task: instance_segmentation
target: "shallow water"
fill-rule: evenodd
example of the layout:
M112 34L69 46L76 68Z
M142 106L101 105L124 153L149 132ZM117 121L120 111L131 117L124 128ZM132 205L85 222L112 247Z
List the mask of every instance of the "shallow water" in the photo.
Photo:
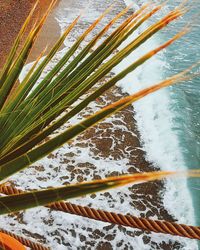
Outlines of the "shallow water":
M195 79L173 87L170 90L170 100L171 102L170 109L175 115L173 122L173 129L178 136L179 146L184 159L184 163L187 169L200 168L200 95L200 82L199 78L195 78ZM180 29L188 23L191 27L191 31L182 39L169 48L165 56L167 63L164 74L167 75L179 72L187 68L200 60L200 49L199 45L200 37L200 20L198 16L200 9L200 1L191 1L190 6L191 10L172 28L176 29ZM200 217L199 213L200 207L200 197L199 195L200 183L199 179L188 180L188 186L193 198L193 204L195 212L195 221L197 225L200 225ZM165 37L173 33L173 29L168 34L164 33L163 36ZM177 1L173 1L170 5L170 7L174 5Z
M136 116L139 129L147 155L148 160L154 164L164 170L179 170L199 168L200 164L200 117L199 119L200 94L199 79L196 78L191 81L180 84L160 91L135 104ZM129 75L123 82L119 84L126 92L131 93L138 89L146 87L181 71L199 61L200 57L200 50L199 46L200 34L200 21L198 16L200 9L200 1L189 1L190 10L184 17L172 24L161 32L143 47L142 52L147 51L170 38L178 31L180 31L188 22L191 30L186 36L146 63L144 67L134 73ZM200 200L199 195L200 183L199 179L186 181L188 180L170 180L166 182L166 191L164 195L165 203L166 208L182 223L200 225L200 219L199 213L200 205ZM169 1L164 10L159 12L157 17L162 16L168 10L180 4L180 1ZM137 0L138 5L148 1L142 0ZM141 55L141 50L139 50L137 55ZM127 0L127 5L132 1ZM194 249L193 245L190 249Z

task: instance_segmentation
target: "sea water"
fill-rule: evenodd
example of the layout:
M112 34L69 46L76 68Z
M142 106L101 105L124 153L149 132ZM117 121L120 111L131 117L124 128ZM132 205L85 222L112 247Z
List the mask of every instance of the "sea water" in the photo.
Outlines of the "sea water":
M147 155L148 160L152 162L157 166L164 170L180 170L200 168L200 120L199 116L200 98L200 79L194 78L193 80L162 90L145 98L134 105L136 112L136 117L139 129ZM200 49L199 45L200 37L200 21L198 16L200 9L200 1L189 1L189 11L185 16L172 24L156 36L143 46L126 61L124 61L124 65L136 56L146 52L172 37L176 32L181 30L186 24L191 28L190 32L178 41L146 63L139 69L131 74L118 84L125 92L132 93L138 90L158 82L189 67L200 59ZM200 205L200 183L199 179L188 180L168 180L166 183L166 192L164 193L165 207L182 223L200 225L200 217L199 213ZM176 0L174 1L168 1L164 10L159 12L157 17L164 15L168 11L182 2ZM192 245L187 249L196 249L194 241L190 241ZM148 1L137 1L138 6ZM127 0L126 3L130 4L131 1Z
M170 90L171 110L175 115L173 122L173 129L178 137L180 150L183 156L184 162L187 169L200 168L200 116L199 118L200 110L200 82L199 78L194 78L193 80L185 82L184 84L174 86ZM200 60L200 49L199 45L200 37L200 22L199 17L200 5L200 1L190 1L190 10L178 23L173 25L173 29L168 34L164 33L163 37L173 34L174 30L184 27L189 21L189 26L191 30L186 36L168 49L168 52L165 57L168 65L165 69L165 74L174 74L192 65ZM200 217L199 213L200 207L200 198L199 194L200 190L200 179L192 179L188 181L188 187L192 196L195 220L196 225L200 225ZM174 1L169 5L173 6L180 1Z

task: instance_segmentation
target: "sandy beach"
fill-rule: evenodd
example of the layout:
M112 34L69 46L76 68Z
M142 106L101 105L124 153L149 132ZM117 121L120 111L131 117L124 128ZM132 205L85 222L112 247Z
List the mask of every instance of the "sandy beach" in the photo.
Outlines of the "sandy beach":
M24 189L38 188L45 187L44 181L51 184L59 185L111 176L127 173L134 173L140 171L149 171L154 170L154 166L145 160L145 155L137 128L137 123L134 118L134 108L130 107L101 123L80 136L69 145L53 153L42 161L11 179L15 184ZM141 241L151 249L181 249L181 244L177 241L171 241L168 236L152 234L138 230L131 229L109 224L96 222L57 212L53 212L45 208L43 213L40 208L6 218L4 219L10 223L7 228L27 237L47 244L54 249L95 249L99 250L122 249L142 249L133 247ZM175 221L175 218L168 213L164 206L161 193L164 187L162 182L154 182L146 184L142 184L84 198L72 202L110 211L127 213L148 218L157 218L163 220ZM99 14L112 4L112 0L105 0L103 7L100 1L83 1L70 1L60 0L50 16L41 33L27 62L32 62L47 45L51 46L59 36L61 32L59 25L55 18L64 10L66 14L66 26L88 3L88 7L85 11L87 17L76 26L80 33L92 22L88 13L92 12ZM28 12L35 1L9 1L5 5L4 0L0 0L0 47L1 65L5 61L5 57ZM119 88L115 87L95 103L94 107L89 107L82 116L93 113L96 109L121 98L123 94ZM125 7L123 0L117 0L115 8L101 25L105 24L106 20L110 19L117 13ZM38 11L39 15L43 13L49 1L42 1L41 7ZM77 32L72 32L69 37L70 45L77 37ZM105 167L96 165L97 161L105 163ZM85 149L89 154L78 156ZM67 43L61 48L61 51L67 47ZM28 223L30 216L32 216L30 226ZM114 165L109 169L110 161ZM106 77L111 78L112 73ZM59 55L55 60L59 60ZM39 175L35 170L39 170Z
M8 53L11 47L13 42L19 31L29 12L36 1L34 0L27 1L25 0L20 1L10 0L6 1L0 0L0 49L1 47L0 54L1 59L0 62L1 67L5 61L7 53ZM58 25L56 21L53 17L53 11L50 15L43 28L43 32L41 32L39 37L36 42L31 54L28 59L28 62L35 60L36 56L40 54L46 47L50 48L54 43L60 34ZM32 24L38 18L42 16L48 7L48 5L52 0L41 0L39 5L32 20ZM44 30L48 30L48 32L44 32ZM48 48L47 51L48 53Z
M5 60L5 58L11 47L12 43L14 40L19 31L21 26L25 20L30 10L30 9L33 4L34 0L30 1L16 1L12 0L8 1L1 0L0 3L0 55L1 58L0 63L1 67L2 65Z

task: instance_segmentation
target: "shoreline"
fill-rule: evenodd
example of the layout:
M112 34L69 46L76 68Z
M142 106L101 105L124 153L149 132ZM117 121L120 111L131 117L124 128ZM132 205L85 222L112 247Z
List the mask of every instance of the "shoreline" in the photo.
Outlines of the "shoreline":
M155 168L145 160L145 153L142 149L140 137L134 117L134 111L133 106L121 112L113 118L101 123L88 131L71 144L79 149L88 147L94 162L111 157L115 164L128 156L128 162L125 161L127 167L124 169L129 173L133 173L139 171L145 171L154 170ZM132 209L137 212L143 217L156 217L159 219L166 219L170 221L174 221L173 217L169 215L163 206L160 194L164 187L162 182L151 183L138 185L133 187L129 187L120 193L120 189L115 192L121 197L119 203L116 208L114 207L116 197L110 191L103 194L92 195L89 199L78 199L76 202L80 204L84 203L93 206L97 206L96 201L96 197L98 202L102 199L108 199L107 207L103 209L118 211L120 203L124 212L132 213ZM101 169L100 173L96 166L91 164L92 160L88 158L90 162L80 162L73 165L73 158L77 156L75 152L69 150L70 146L50 155L48 158L50 162L42 161L38 163L42 168L46 163L49 169L46 171L52 170L52 179L56 172L48 165L52 162L60 167L61 166L66 170L70 177L65 179L65 174L60 174L58 183L65 184L71 181L79 181L86 180L88 176L93 179L102 177L102 175L109 176L123 173L123 168L118 171L113 168L111 172ZM61 10L62 12L62 4L66 4L62 0L60 3L50 16L36 43L36 49L31 52L31 56L28 61L30 62L36 58L38 54L45 46L47 40L52 44L61 32L57 22L55 22L55 12ZM100 242L99 245L95 245L96 249L112 249L112 241L114 233L110 233L110 228L106 229L111 238L106 238L106 231L95 233L99 229L94 230L89 226L82 231L93 236L88 239L84 239L80 242L84 247L93 246L91 243L95 238L95 241L104 239L104 243ZM139 237L143 235L143 242L150 242L151 246L155 246L156 242L152 240L151 234L145 233L138 230L131 230L124 228L110 226L116 229L118 234L123 233L129 235L128 245L131 250L131 239ZM96 106L104 105L109 101L113 101L123 96L122 91L116 87L111 91L109 91L107 95L100 99ZM28 235L32 238L39 239L43 236L38 233L29 231L23 228L23 221L22 219L21 230L26 236ZM165 238L166 242L158 249L168 249L171 247L179 245L178 241L169 243L167 237L162 235L160 237ZM17 181L17 177L13 179L17 185L21 185L24 188L29 188L28 185L21 180ZM56 231L55 236L59 238L63 245L66 245L58 228ZM77 237L75 229L69 229L65 236L71 231L73 241ZM125 7L122 1L118 0L118 10ZM69 11L71 10L75 3L69 1ZM46 219L47 229L51 225L52 221ZM40 185L43 181L36 176L36 179ZM129 203L124 200L128 192ZM84 29L85 27L84 23L77 28ZM123 209L124 204L128 204L130 207ZM75 37L72 35L69 40L73 41ZM57 165L59 155L60 153L61 159ZM101 9L106 7L99 7L98 11L101 12ZM48 172L42 171L44 176ZM123 241L122 246L124 247L126 243ZM111 1L106 1L107 6ZM126 129L121 129L122 124ZM18 175L23 177L23 173ZM52 214L49 210L49 216ZM38 230L36 227L33 231ZM53 40L49 41L50 37ZM29 169L34 169L34 166ZM115 142L112 136L114 136Z

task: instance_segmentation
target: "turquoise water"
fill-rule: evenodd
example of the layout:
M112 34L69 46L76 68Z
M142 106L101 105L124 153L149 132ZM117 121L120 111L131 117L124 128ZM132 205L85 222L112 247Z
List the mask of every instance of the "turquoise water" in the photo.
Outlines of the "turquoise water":
M178 136L180 147L184 157L185 164L188 169L200 168L200 78L196 78L188 82L175 86L170 89L171 109L175 114L175 118L173 121L173 128ZM200 61L200 20L199 16L200 12L200 1L189 1L190 5L190 11L180 20L172 25L173 29L167 29L167 32L163 32L163 37L165 38L174 34L175 30L179 30L187 24L188 22L191 27L191 31L183 38L167 49L167 53L165 53L167 64L165 71L166 76L176 73L190 66L194 63ZM188 181L188 187L192 196L195 213L195 220L197 225L200 225L200 179L193 179ZM170 1L168 5L170 8L181 2L176 0L177 1Z

